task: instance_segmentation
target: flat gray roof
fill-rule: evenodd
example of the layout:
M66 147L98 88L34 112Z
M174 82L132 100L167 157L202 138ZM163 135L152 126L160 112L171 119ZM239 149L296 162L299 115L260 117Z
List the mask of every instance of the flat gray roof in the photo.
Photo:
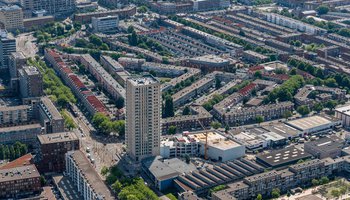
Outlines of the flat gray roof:
M335 109L336 111L346 115L350 115L350 105L345 105L347 106L339 107Z
M75 133L73 132L60 132L62 133L57 133L49 134L39 135L37 136L40 143L41 144L46 144L57 143L71 141L79 140Z
M51 115L48 117L56 120L63 119L61 115L54 104L53 103L48 97L42 97L41 100L41 106L43 106L47 115Z
M177 158L167 159L162 160L164 159L163 158L159 156L157 157L153 157L143 160L143 166L147 168L159 181L177 177L179 174L186 173L196 170L196 167L192 164L188 164Z
M19 125L15 126L7 127L0 128L0 134L2 133L14 131L23 131L31 129L40 129L42 128L40 124L38 123L34 123L36 124L31 124Z
M345 141L340 138L336 137L326 137L313 141L311 141L304 144L307 145L308 145L313 147L314 149L322 151L330 151L336 149L341 149L343 145L344 142Z
M78 150L76 151L75 151L70 155L74 160L76 164L87 181L91 186L97 194L104 196L104 199L106 199L110 200L115 199L112 193L106 185L102 180L90 163L90 161L85 157L84 153L79 150Z
M4 169L0 170L0 183L3 182L20 180L25 179L41 177L35 165L26 165L26 166L10 168L8 169Z
M134 78L129 78L128 80L132 85L137 86L143 86L159 83L159 81L157 79L150 75L148 75L146 76Z
M263 128L268 131L273 132L288 138L289 137L298 137L300 133L300 131L293 127L289 125L279 122L277 123L270 124L268 125L264 125Z
M306 159L311 157L311 154L307 153L302 150L298 149L294 147L290 147L280 150L272 151L269 153L261 155L258 155L256 158L266 164L272 167L275 167L283 165L291 162L295 162L301 159Z
M316 116L307 117L299 119L289 121L286 123L300 130L308 130L314 128L332 123L331 121L323 117L315 115Z

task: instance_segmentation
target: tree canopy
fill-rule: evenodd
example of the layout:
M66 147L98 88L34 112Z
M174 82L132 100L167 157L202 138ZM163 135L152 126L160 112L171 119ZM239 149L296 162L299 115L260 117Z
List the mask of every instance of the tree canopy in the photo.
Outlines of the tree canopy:
M125 134L125 121L123 120L112 121L111 119L104 114L102 113L97 113L93 116L92 121L92 122L99 132L103 134L109 134L112 132L118 133L121 136Z

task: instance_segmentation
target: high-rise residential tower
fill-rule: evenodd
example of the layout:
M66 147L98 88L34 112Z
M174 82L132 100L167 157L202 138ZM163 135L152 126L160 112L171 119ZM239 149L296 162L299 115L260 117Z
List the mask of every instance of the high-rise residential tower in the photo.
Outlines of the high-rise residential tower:
M129 78L126 82L126 139L127 151L130 157L132 157L136 162L140 161L144 158L151 156L156 156L160 154L160 150L161 106L161 99L160 82L151 75L146 75L146 76L135 78Z
M14 37L10 34L8 34L6 30L0 30L0 69L4 69L7 70L8 68L8 62L9 57L12 52L16 52L16 41Z

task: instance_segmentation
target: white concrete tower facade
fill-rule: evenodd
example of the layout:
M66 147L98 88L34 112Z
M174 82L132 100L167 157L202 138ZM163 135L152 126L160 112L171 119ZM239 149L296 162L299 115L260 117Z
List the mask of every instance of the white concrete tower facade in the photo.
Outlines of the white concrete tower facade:
M126 82L126 142L128 154L136 161L140 161L144 158L151 156L156 156L160 154L161 113L161 97L160 82L149 74L145 76L136 78L129 78Z

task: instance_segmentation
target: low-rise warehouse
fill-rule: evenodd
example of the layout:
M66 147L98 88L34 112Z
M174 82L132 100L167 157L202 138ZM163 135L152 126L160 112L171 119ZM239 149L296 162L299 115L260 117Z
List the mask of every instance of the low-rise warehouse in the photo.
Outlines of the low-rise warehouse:
M305 152L309 153L316 157L320 159L326 158L328 157L335 158L341 155L342 148L344 144L344 140L334 136L335 137L327 137L321 138L317 140L308 142L304 145Z
M277 168L286 166L297 163L299 160L311 158L311 154L304 152L304 150L301 150L294 147L289 147L281 150L272 151L272 152L266 154L260 155L256 157L257 162L262 164L268 167Z
M294 120L292 120L285 123L299 130L304 134L320 134L328 131L336 127L340 126L342 122L338 119L326 116L322 116L314 115L316 116L312 116Z
M186 173L196 170L196 167L192 164L188 164L177 158L167 159L163 159L163 158L159 156L157 157L151 157L144 160L143 159L142 165L142 169L150 178L154 183L157 188L161 191L162 191L169 188L173 186L174 180L176 178L181 174Z

